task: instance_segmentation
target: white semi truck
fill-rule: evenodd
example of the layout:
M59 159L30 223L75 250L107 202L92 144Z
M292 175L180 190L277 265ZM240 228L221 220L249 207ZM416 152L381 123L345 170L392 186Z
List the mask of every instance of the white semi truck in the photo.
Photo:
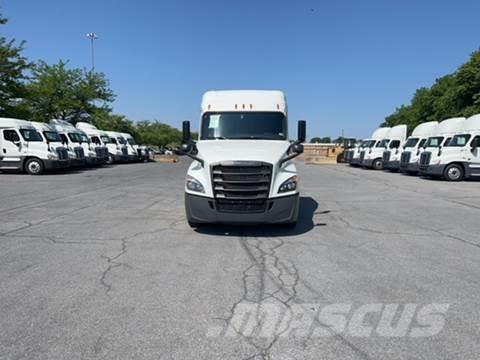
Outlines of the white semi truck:
M393 127L392 127L387 136L388 138L385 144L385 149L382 156L383 168L386 170L394 171L398 171L400 167L400 163L401 151L406 141L407 137L407 125L398 125Z
M348 150L347 159L348 157L347 162L352 166L357 166L361 165L360 156L361 152L365 149L367 148L368 149L375 145L377 139L374 137L378 137L379 129L376 129L372 134L370 138L364 139L359 143L352 149ZM380 130L380 134L381 133L385 130Z
M429 174L429 164L438 164L440 160L439 159L442 153L443 148L450 142L454 135L460 132L466 119L462 116L457 118L452 118L444 120L439 123L437 133L428 139L425 145L424 150L420 156L419 163L419 173L423 176L441 176L442 174L438 175L432 174L434 173ZM434 168L430 168L430 172L432 172Z
M125 163L129 161L128 145L127 141L121 133L113 131L104 131L110 138L110 144L107 144L109 151L110 156L109 163L115 162L116 163Z
M440 124L436 121L423 123L417 126L407 140L403 148L400 160L400 171L412 174L417 174L419 170L419 163L420 155L423 151L429 138L437 134L439 125Z
M478 114L459 122L454 136L443 147L439 147L438 152L426 151L422 154L421 161L421 166L422 174L430 176L440 176L449 181L460 181L467 178L480 176L480 114Z
M383 127L373 131L372 138L365 142L363 147L360 151L358 162L358 164L365 167L374 169L379 170L383 169L383 163L382 159L384 148L381 144L385 137L391 129L390 127Z
M285 95L279 91L269 91L210 91L204 94L201 106L201 116L198 142L194 143L190 134L190 124L187 120L183 124L183 138L182 151L194 160L188 168L185 187L185 204L187 221L192 227L204 223L257 223L296 224L298 216L299 206L298 178L296 168L292 159L302 153L305 139L306 125L305 121L298 121L298 139L291 143L288 139L287 105Z
M54 119L50 121L50 125L53 126L69 149L69 153L74 157L74 164L80 165L84 164L91 165L98 165L104 163L104 158L97 155L93 146L92 146L88 137L85 133L68 122L60 119Z
M89 123L83 122L79 122L76 124L76 128L82 130L88 137L89 142L90 140L91 147L96 154L98 158L103 159L103 162L109 163L113 162L112 158L110 155L110 150L115 151L116 146L112 144L109 136L105 132L98 129L93 125Z
M145 147L140 147L136 142L132 135L128 133L121 133L126 140L127 142L129 158L129 161L149 161L150 159L150 155L148 149Z
M48 143L44 138L29 121L18 119L4 118L0 118L0 170L7 171L24 171L32 175L37 175L41 174L46 170L67 168L69 165L68 153L65 147L57 141L49 141L55 139L48 134Z

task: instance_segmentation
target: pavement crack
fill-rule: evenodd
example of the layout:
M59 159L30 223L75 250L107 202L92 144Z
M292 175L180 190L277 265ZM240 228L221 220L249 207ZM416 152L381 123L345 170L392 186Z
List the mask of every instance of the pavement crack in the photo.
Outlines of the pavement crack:
M118 259L127 253L128 249L128 245L127 238L123 238L121 241L121 248L119 252L115 256L111 257L106 256L102 255L102 258L106 259L108 265L106 269L102 273L99 281L103 288L106 294L108 295L112 289L112 284L106 280L110 272L116 268L123 266L123 267L132 268L128 263L118 261Z

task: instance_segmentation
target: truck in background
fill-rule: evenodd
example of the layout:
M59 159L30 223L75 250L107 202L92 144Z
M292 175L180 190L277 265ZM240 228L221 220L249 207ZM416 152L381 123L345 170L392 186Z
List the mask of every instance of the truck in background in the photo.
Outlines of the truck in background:
M403 148L400 160L400 171L412 174L417 174L419 170L419 163L420 155L423 151L429 138L437 134L438 133L439 123L436 121L423 123L417 126L407 140Z
M358 164L361 166L368 168L372 168L376 170L380 170L383 169L383 162L382 158L384 149L383 141L391 129L390 127L383 127L374 131L372 135L372 139L367 140L364 144L364 148L360 150Z
M128 150L128 144L126 140L121 133L113 131L104 131L109 136L111 143L106 145L108 146L110 158L108 163L125 163L129 161Z
M360 156L361 152L366 148L369 148L375 145L375 135L376 137L379 129L376 129L372 134L370 138L364 139L357 143L355 147L353 149L349 150L349 154L347 155L348 159L348 163L352 166L359 166L361 165Z
M103 163L113 163L113 159L110 155L110 149L115 148L115 145L112 144L109 136L103 131L99 130L93 125L89 123L83 122L79 122L76 124L76 128L83 131L87 135L91 145L91 147L95 152L98 158L103 159Z
M426 151L422 154L421 165L422 174L429 176L440 176L449 181L460 181L472 177L480 177L480 113L467 119L458 120L455 134L448 143L438 149L438 153Z
M185 203L186 215L189 225L193 227L205 223L256 223L295 224L298 218L299 206L298 177L293 158L302 153L305 139L306 125L305 121L298 121L298 139L292 143L288 140L287 104L284 94L279 91L244 91L210 91L204 94L201 106L199 140L195 144L191 137L189 121L183 122L183 137L182 152L194 160L188 168L185 185Z
M382 155L383 169L391 171L398 171L400 167L400 163L401 151L406 141L407 137L407 125L399 125L392 127L388 134L388 141L385 142L385 149Z
M452 118L444 120L439 123L437 133L429 138L425 144L424 151L420 154L419 165L419 174L423 176L442 176L440 175L430 174L428 169L431 164L438 164L440 160L439 159L442 153L442 149L450 142L454 135L460 132L463 126L463 123L466 119L462 116L457 118ZM429 171L433 171L432 167Z
M68 155L66 148L62 146L61 141L50 141L50 139L58 140L48 133L48 138L38 132L31 122L19 119L4 118L0 118L0 129L1 133L0 140L0 149L2 149L0 156L0 170L6 171L24 171L32 175L37 175L42 174L45 170L60 169L68 168L69 164ZM47 143L45 139L49 139Z
M64 120L57 119L53 119L49 122L59 134L62 139L67 145L70 151L69 154L72 153L75 155L74 162L78 165L86 164L87 165L99 165L104 164L104 158L98 156L88 137L85 133L68 122ZM82 153L83 155L83 162L82 159Z

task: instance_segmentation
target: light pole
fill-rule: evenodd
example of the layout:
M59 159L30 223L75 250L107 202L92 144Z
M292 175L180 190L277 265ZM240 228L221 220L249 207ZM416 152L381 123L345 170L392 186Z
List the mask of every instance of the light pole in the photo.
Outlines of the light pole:
M95 66L94 57L94 40L98 39L98 37L96 33L92 32L85 35L89 38L91 42L91 63L92 61L91 71L93 71Z

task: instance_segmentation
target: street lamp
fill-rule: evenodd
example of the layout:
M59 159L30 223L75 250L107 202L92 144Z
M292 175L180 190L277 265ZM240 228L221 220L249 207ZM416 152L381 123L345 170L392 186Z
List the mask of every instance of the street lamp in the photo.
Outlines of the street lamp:
M92 32L86 34L87 38L89 38L91 42L91 60L92 64L91 69L93 71L95 66L94 59L94 40L98 39L98 37L96 33Z

